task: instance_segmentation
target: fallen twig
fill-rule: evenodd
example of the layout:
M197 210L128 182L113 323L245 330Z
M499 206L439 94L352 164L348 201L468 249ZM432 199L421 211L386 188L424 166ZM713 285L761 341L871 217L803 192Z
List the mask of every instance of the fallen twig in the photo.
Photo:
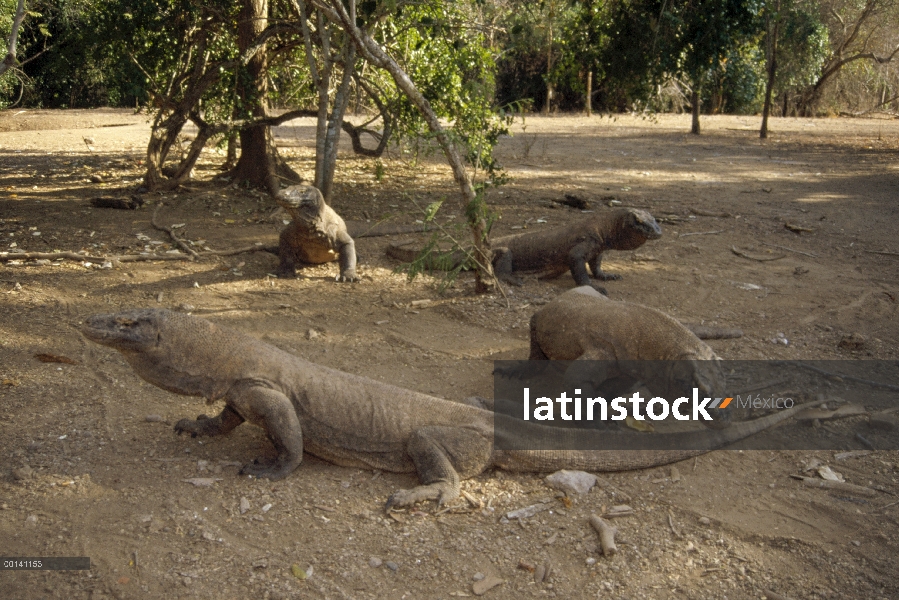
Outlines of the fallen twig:
M736 255L747 259L756 261L761 262L767 262L781 259L785 257L785 255L781 255L773 257L758 257L747 254L739 250L734 246L732 246L732 252Z
M864 250L864 252L874 254L892 256L899 256L899 252L883 251L876 251Z
M0 262L6 262L14 260L57 260L66 259L81 262L87 261L96 263L113 262L164 261L171 260L190 260L191 256L183 255L154 255L150 254L130 255L117 255L105 257L95 256L67 251L62 252L34 252L12 253L0 252Z
M845 492L861 496L871 497L876 495L877 491L871 488L857 485L846 482L828 480L798 475L790 475L790 477L801 481L806 486Z
M715 231L696 232L680 234L678 237L682 238L683 237L691 236L696 235L709 235L722 233L727 230L713 230Z
M595 515L589 518L589 522L598 533L600 540L600 545L604 556L611 556L617 553L618 549L615 543L615 536L617 532L617 528L613 527L609 522Z
M801 234L803 232L813 232L816 230L791 223L785 223L784 228L788 230L797 234Z
M814 258L818 258L817 254L801 251L778 245L764 242L761 242L761 244L783 250L806 256Z
M701 209L696 209L689 206L688 210L695 215L700 216L719 218L731 218L733 215L729 213L725 212L718 213L710 211L706 211Z
M670 529L671 527L672 532L676 538L681 538L682 536L679 530L674 523L673 516L669 510L668 515L668 522Z
M199 257L198 253L191 248L188 244L176 236L172 227L165 226L160 224L156 220L159 210L163 205L159 204L154 210L151 220L151 224L155 229L167 232L173 241L181 248L191 256L191 260L194 260Z

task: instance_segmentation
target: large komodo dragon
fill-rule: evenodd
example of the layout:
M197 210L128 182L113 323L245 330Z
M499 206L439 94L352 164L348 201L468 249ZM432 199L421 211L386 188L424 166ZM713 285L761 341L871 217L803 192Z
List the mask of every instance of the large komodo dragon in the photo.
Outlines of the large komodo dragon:
M435 499L443 503L460 495L460 479L472 477L493 466L512 471L540 472L569 468L597 471L621 471L667 464L723 446L767 428L796 413L796 409L783 411L721 431L702 431L689 447L703 450L661 451L495 451L493 422L509 418L475 407L436 398L311 363L244 334L193 316L161 310L141 309L89 317L81 328L87 339L117 349L142 379L171 392L225 401L225 407L217 417L179 421L174 429L196 435L218 435L228 433L245 420L265 428L277 451L277 459L255 461L244 466L241 473L274 479L284 478L300 464L304 451L339 465L417 474L422 485L392 494L386 506L407 506L421 500ZM545 435L550 428L534 425L534 435Z
M659 310L641 305L612 300L586 285L567 291L534 313L530 322L530 361L550 360L573 361L565 378L571 386L603 391L611 395L617 395L633 384L640 382L654 394L669 398L680 390L696 387L703 396L717 397L724 393L725 380L718 355L686 326ZM709 409L715 420L705 423L713 427L727 425L730 412Z

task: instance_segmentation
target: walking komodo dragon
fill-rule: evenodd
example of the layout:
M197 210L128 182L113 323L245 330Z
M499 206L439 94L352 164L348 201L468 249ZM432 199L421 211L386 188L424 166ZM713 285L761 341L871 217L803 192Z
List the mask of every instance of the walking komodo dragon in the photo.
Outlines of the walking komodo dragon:
M723 431L703 431L685 447L695 450L561 451L502 451L494 449L494 422L509 418L465 404L447 401L308 362L243 333L192 316L162 310L142 309L88 317L81 328L87 339L118 350L142 379L171 392L225 401L225 407L217 417L178 421L174 428L179 432L208 436L228 433L245 420L265 428L277 451L276 460L259 459L243 467L241 473L273 479L284 478L300 464L304 451L339 465L418 474L421 485L391 494L386 506L406 506L431 498L443 503L460 495L460 480L472 477L493 466L511 471L540 472L566 468L600 471L622 471L666 464L721 447L769 427L794 414L799 407L735 425ZM534 425L533 435L545 435L550 428Z
M606 273L601 269L602 253L607 250L633 250L643 245L646 241L661 238L661 228L651 214L644 210L629 208L594 214L579 222L542 231L535 231L500 237L491 240L494 270L498 278L512 285L523 285L517 273L536 273L540 277L556 277L569 270L578 286L593 286L604 293L604 289L591 281L590 272L594 279L603 281L620 279L621 275ZM387 255L411 263L419 253L403 245L395 244L388 247ZM466 258L461 252L440 263L453 268Z

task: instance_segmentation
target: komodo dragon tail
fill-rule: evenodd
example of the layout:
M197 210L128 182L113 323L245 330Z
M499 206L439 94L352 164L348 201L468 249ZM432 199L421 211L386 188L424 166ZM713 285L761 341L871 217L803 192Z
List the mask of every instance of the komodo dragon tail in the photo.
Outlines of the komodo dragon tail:
M598 436L626 436L639 441L639 450L495 450L494 465L508 471L529 472L547 472L562 469L575 469L598 472L615 472L655 467L680 461L725 447L769 428L820 402L810 402L754 420L735 423L727 429L659 434L638 434L555 428L519 422L512 427L517 435L524 433L531 447L540 447L541 439L546 441L545 446L585 447ZM497 415L497 435L502 435L501 415ZM665 449L651 449L652 446Z

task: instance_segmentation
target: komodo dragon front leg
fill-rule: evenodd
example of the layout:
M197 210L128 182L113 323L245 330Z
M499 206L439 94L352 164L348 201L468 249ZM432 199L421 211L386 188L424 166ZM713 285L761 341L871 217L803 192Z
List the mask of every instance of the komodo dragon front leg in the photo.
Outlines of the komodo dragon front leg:
M490 465L492 454L492 438L483 432L463 427L443 426L430 426L413 431L408 441L406 450L413 462L422 485L410 489L400 490L391 495L386 504L386 509L410 506L422 500L435 500L441 505L460 496L460 480L472 477L482 472Z
M289 398L281 392L252 383L246 382L234 386L226 395L227 406L217 417L194 420L182 419L174 426L177 433L187 432L194 436L214 436L228 433L244 421L249 421L264 428L276 449L278 454L276 459L259 458L243 467L239 473L276 480L286 477L301 463L303 454L303 440L301 426L294 407Z
M572 275L578 286L587 286L592 287L604 295L608 292L602 287L593 283L587 271L588 262L594 277L600 281L620 279L621 275L606 274L601 271L600 265L601 257L600 244L591 237L574 246L570 251L568 257L568 265Z
M618 274L609 273L603 272L601 267L602 253L600 252L591 258L588 262L591 272L594 278L602 281L619 280L623 277Z

